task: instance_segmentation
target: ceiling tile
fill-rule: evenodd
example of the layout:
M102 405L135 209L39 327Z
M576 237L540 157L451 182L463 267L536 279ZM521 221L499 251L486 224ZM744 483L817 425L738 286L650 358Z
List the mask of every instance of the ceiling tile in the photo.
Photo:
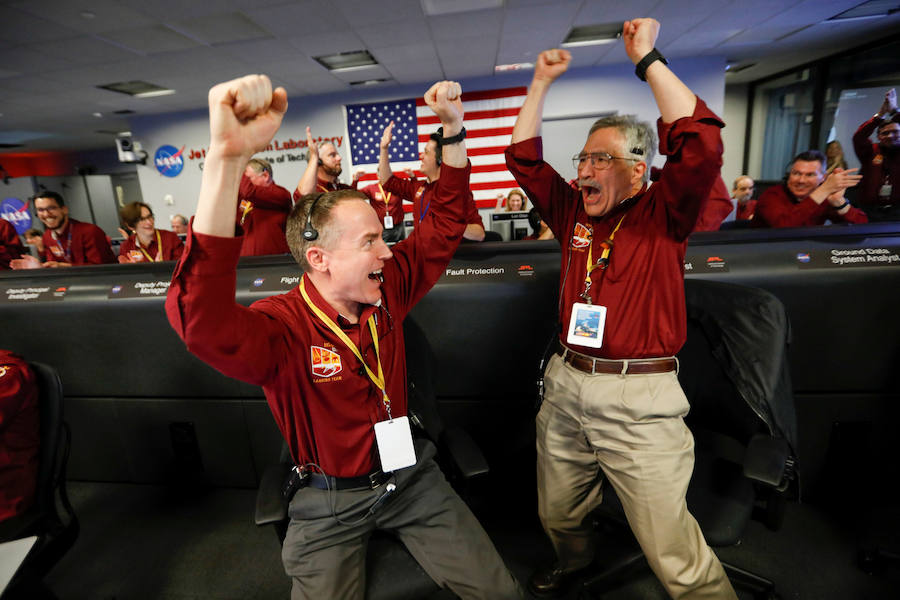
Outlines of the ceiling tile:
M419 0L380 0L376 2L369 0L346 0L336 4L349 23L362 23L375 24L388 23L392 21L424 16Z
M272 37L269 33L241 13L234 12L210 15L194 19L173 22L169 26L177 31L189 37L205 44L221 44L231 42Z
M150 55L162 52L181 50L198 46L199 43L163 25L155 25L146 27L132 28L103 32L102 37L119 45L144 55Z
M11 5L34 16L83 33L98 33L119 28L124 22L133 27L151 25L154 20L139 12L129 8L114 0L79 0L75 2L68 0L30 0L15 3ZM85 13L93 16L84 16Z

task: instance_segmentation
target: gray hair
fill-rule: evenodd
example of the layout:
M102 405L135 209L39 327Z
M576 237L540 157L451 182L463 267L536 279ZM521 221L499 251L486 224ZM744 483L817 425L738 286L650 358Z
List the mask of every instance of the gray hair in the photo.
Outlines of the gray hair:
M643 183L649 182L650 169L657 150L657 138L652 126L649 122L639 120L633 115L614 115L601 118L594 122L589 132L588 137L599 129L614 128L624 137L624 151L628 157L646 164L646 169L643 176Z

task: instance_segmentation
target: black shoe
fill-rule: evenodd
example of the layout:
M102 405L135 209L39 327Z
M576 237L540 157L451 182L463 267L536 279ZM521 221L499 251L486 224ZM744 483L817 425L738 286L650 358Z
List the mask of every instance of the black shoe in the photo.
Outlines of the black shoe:
M573 571L565 571L556 564L536 570L532 575L528 583L528 588L534 595L544 597L554 597L565 591L568 586L583 570L583 568Z

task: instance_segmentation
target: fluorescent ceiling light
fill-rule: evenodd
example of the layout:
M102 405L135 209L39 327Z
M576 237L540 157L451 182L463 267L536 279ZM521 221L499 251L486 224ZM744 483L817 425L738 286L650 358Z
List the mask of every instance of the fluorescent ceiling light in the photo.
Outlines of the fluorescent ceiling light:
M564 47L573 47L606 44L614 43L621 37L622 31L622 23L608 23L574 27L565 38L561 45Z
M423 11L426 16L435 16L456 13L476 11L502 7L504 0L455 0L451 3L446 0L420 0Z
M371 79L365 80L348 82L352 86L362 86L375 85L381 83L389 82L391 80L387 78L380 78L376 79Z
M379 64L369 52L365 50L359 51L342 52L336 54L314 57L312 57L330 71L340 71Z
M166 88L150 83L142 81L128 81L126 82L119 82L97 86L98 88L125 94L135 97L143 98L175 94L175 90Z
M523 63L517 63L498 65L495 66L495 72L499 73L500 72L513 71L533 69L535 64L528 62Z

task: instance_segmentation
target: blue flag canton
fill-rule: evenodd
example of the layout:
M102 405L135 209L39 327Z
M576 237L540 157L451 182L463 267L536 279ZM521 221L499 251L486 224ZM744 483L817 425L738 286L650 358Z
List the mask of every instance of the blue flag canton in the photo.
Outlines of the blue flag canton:
M412 99L388 102L347 105L347 117L351 148L352 161L354 165L377 163L379 158L379 145L385 128L393 119L394 125L389 153L390 161L413 161L418 159L418 139L415 103Z

